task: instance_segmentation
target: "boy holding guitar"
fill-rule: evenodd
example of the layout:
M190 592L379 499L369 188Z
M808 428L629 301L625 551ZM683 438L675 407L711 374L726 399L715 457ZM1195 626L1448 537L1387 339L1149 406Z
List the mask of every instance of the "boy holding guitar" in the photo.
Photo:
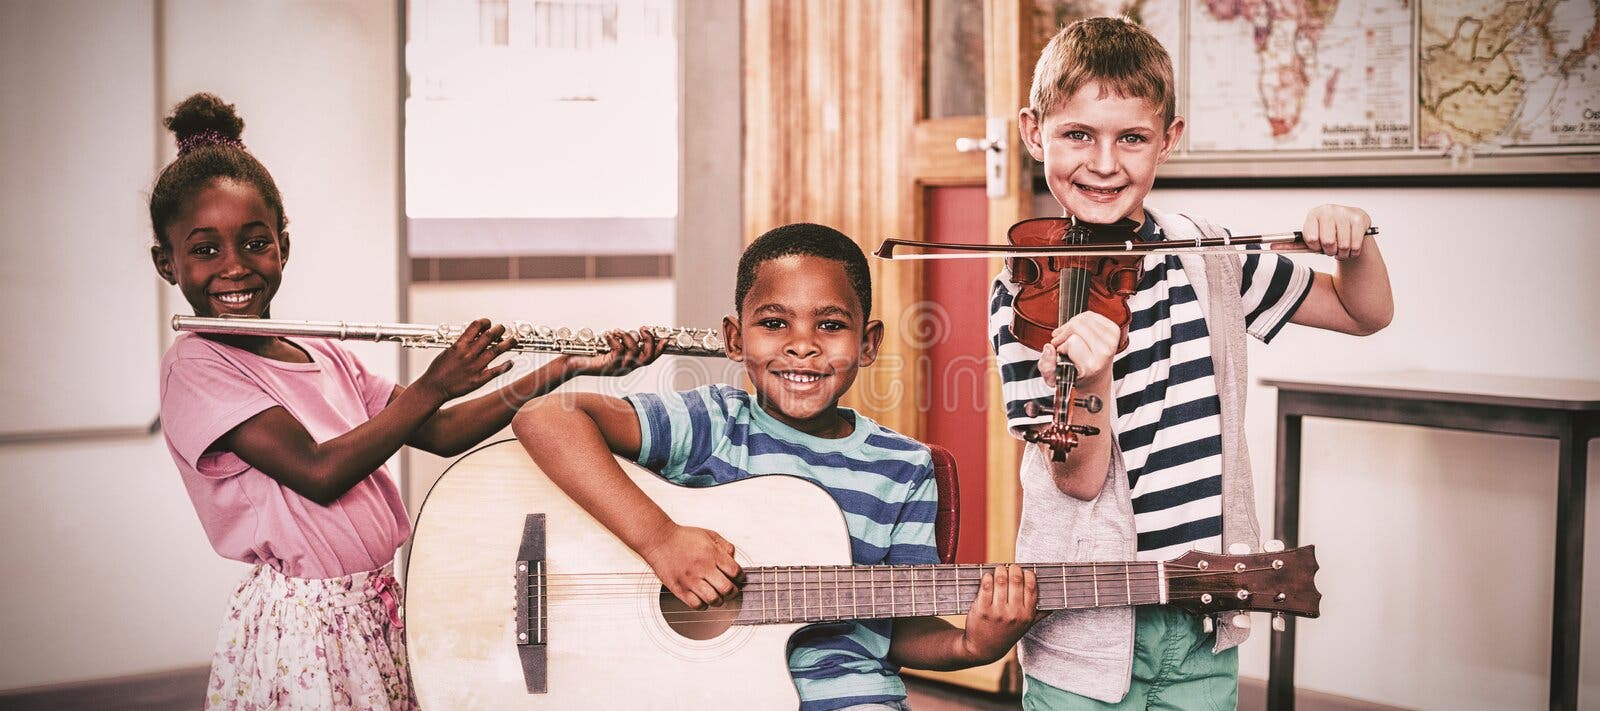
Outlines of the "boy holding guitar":
M676 484L705 487L772 473L794 475L824 487L844 512L854 565L938 564L934 533L937 493L928 448L838 404L861 368L875 361L883 332L883 323L870 319L871 290L866 259L857 245L835 229L798 223L769 231L749 246L739 264L734 314L723 319L724 338L730 359L742 363L756 393L716 384L684 392L617 398L585 392L552 396L528 405L515 419L512 429L537 465L569 496L646 561L674 596L694 609L720 605L737 595L743 577L734 546L714 531L679 525L626 476L611 455L632 458ZM983 577L963 631L934 616L821 623L801 629L791 640L789 665L804 711L907 708L897 665L949 670L992 662L1011 648L1032 623L1037 600L1034 573L1009 565ZM642 365L659 355L662 344L643 332Z

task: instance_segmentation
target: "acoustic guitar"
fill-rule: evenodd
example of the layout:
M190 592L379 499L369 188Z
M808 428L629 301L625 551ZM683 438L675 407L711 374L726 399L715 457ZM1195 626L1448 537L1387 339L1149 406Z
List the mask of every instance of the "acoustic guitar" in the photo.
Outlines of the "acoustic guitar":
M725 708L736 697L739 709L797 708L798 697L786 665L788 637L807 624L840 620L965 614L987 565L852 566L845 517L825 490L796 476L763 476L709 488L681 488L630 462L618 460L631 479L678 523L715 530L735 545L746 579L739 596L721 607L695 612L666 592L647 565L546 478L514 439L485 446L451 465L424 500L409 553L405 609L411 670L423 709ZM1027 564L1037 574L1040 610L1155 604L1174 604L1199 614L1257 610L1315 618L1320 613L1312 546L1246 556L1188 553L1171 561Z

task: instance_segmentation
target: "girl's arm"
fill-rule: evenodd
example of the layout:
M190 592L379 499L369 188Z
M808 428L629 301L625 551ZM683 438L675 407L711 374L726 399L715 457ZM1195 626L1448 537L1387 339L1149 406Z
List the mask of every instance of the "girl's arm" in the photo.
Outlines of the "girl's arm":
M900 618L894 621L889 657L890 661L900 665L920 669L948 671L986 664L1001 658L1026 632L1035 620L1037 599L1037 583L1034 573L1017 565L1010 565L984 575L968 615L965 629L958 628L939 617Z
M559 488L646 561L672 593L695 610L718 604L736 594L740 565L733 559L734 546L713 531L678 525L623 472L612 453L637 460L641 444L641 429L633 406L618 398L590 393L572 393L538 400L522 410L512 421L513 431L538 466Z
M455 456L478 444L510 424L517 411L527 402L546 394L575 377L582 375L621 376L654 361L667 343L642 329L638 335L616 331L605 334L611 348L609 352L592 356L559 356L509 385L486 395L439 410L416 430L406 442L410 445L440 456ZM400 396L405 389L397 385L392 399Z
M509 346L498 340L503 327L489 328L489 321L481 319L470 324L458 340L440 354L412 387L400 393L376 416L344 434L319 444L298 420L283 407L273 407L248 419L218 439L217 448L233 451L241 459L301 495L322 505L329 505L378 468L449 399L471 392L509 369L509 362L492 368L489 364Z

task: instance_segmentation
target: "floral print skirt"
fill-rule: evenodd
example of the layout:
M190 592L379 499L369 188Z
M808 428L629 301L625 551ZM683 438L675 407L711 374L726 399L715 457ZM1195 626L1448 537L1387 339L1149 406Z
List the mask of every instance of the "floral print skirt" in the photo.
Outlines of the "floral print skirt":
M252 710L261 709L381 709L410 710L418 707L408 670L400 613L401 591L392 574L392 562L379 569L337 578L321 579L290 578L265 565L257 565L234 592L214 652L206 702L206 709Z

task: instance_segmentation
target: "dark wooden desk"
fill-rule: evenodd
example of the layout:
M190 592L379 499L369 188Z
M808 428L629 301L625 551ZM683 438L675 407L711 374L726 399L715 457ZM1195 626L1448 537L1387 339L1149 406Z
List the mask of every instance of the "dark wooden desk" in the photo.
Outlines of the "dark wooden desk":
M1479 432L1553 438L1559 442L1553 620L1549 706L1552 710L1576 711L1582 594L1587 444L1600 434L1600 382L1412 371L1318 379L1262 378L1261 384L1278 388L1275 521L1275 537L1290 547L1298 545L1302 418L1308 416L1403 424ZM1285 630L1272 635L1267 707L1273 711L1293 711L1295 618L1287 617Z

